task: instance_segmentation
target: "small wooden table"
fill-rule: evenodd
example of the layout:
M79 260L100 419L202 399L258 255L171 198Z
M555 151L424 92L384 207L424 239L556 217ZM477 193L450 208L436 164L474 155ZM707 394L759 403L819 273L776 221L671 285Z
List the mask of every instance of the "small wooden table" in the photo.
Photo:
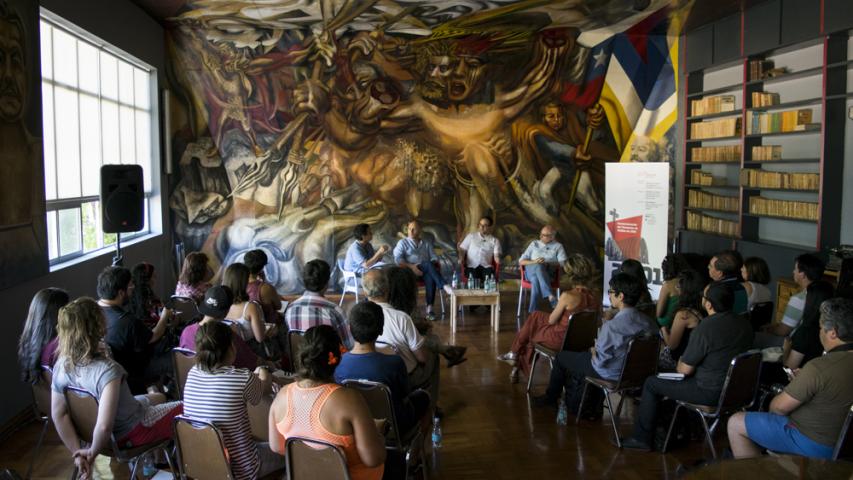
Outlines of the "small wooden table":
M487 292L482 289L454 289L450 301L450 313L451 333L455 333L456 329L458 311L460 307L467 305L483 305L490 306L490 313L491 327L495 332L499 332L499 313L500 295L499 291Z

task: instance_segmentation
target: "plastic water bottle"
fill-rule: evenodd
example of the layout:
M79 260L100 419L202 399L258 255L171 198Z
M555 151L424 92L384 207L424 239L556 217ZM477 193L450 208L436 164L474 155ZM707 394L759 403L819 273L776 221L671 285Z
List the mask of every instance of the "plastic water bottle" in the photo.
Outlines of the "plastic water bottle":
M565 401L564 395L560 395L558 406L558 411L556 421L557 425L567 425L568 421L568 416L567 407Z
M455 290L456 289L458 288L458 281L457 272L454 270L452 277L451 284L451 288Z
M473 276L469 276L468 278L468 282L467 289L472 290L470 289L474 289L474 280Z
M148 453L143 457L142 462L142 473L145 478L150 478L157 474L158 470L154 463L154 458L152 453Z
M431 436L432 443L434 448L440 448L442 445L442 431L440 423L440 419L438 417L434 417L433 422L433 427L432 431Z

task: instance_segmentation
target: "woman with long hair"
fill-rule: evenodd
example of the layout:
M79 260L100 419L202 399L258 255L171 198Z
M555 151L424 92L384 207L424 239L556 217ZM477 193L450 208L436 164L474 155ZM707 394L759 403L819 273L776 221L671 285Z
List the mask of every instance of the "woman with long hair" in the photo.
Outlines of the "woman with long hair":
M259 249L248 251L244 256L243 263L249 268L249 278L246 290L250 299L261 305L266 322L278 324L282 323L283 318L279 312L282 306L281 298L276 290L271 284L267 282L264 273L264 268L268 262L268 257L264 251Z
M209 282L214 275L209 265L209 258L205 253L199 252L191 252L185 258L175 291L174 295L192 298L199 305L203 299L205 291L212 285Z
M601 296L593 287L598 277L597 269L589 258L580 254L573 254L568 257L564 267L564 280L570 287L560 295L555 308L552 312L535 311L530 314L516 336L509 352L498 356L498 360L509 363L513 368L510 375L510 380L513 384L518 381L519 369L529 376L532 359L534 354L533 344L538 343L555 350L560 349L568 327L569 318L573 313L584 310L599 310Z
M247 291L249 277L249 270L247 266L238 262L230 265L225 269L222 280L222 285L228 287L233 295L233 302L224 319L234 322L242 339L260 356L269 359L279 359L286 352L287 338L287 325L274 326L267 331L261 306L257 302L251 301Z
M165 402L166 397L161 393L133 396L127 383L127 373L122 366L104 354L101 342L106 330L105 319L101 309L94 299L83 297L69 303L60 309L58 321L59 355L54 368L52 388L52 416L58 433L63 442L71 452L83 478L89 478L95 457L110 443L110 434L114 435L119 445L134 447L171 438L172 434L171 420L183 411L181 402ZM70 386L86 390L95 396L99 404L98 414L92 443L86 448L81 448L79 439L71 421L63 390Z
M677 309L678 299L676 291L677 280L680 272L689 267L683 255L679 254L668 254L662 262L661 267L662 276L664 280L660 290L656 306L656 315L659 326L670 327Z
M168 309L164 310L163 303L155 293L152 286L154 282L155 269L152 264L145 262L140 262L131 269L131 275L134 287L128 305L128 310L136 317L141 319L146 326L152 328L156 325L162 315L172 314Z
M295 436L324 441L337 446L344 452L350 476L353 480L370 480L382 478L386 454L385 441L371 415L365 400L358 391L337 385L334 380L334 372L341 359L343 348L340 338L334 328L328 325L320 325L306 330L300 357L300 368L297 381L286 386L278 393L270 409L269 423L270 448L284 456L286 439Z
M741 274L744 280L743 285L748 295L748 307L751 309L753 305L772 301L772 294L767 286L771 280L769 268L765 260L759 257L750 257L745 259L741 270Z
M661 358L662 368L675 368L676 363L685 350L692 331L706 315L701 307L703 294L706 284L705 277L692 269L682 270L678 276L676 290L678 298L678 303L671 327L662 326L660 330L666 349Z
M57 288L44 288L35 294L31 302L24 328L19 341L18 354L21 380L27 383L33 384L37 383L41 377L41 365L47 365L52 367L55 361L58 344L57 331L58 311L70 301L67 291Z

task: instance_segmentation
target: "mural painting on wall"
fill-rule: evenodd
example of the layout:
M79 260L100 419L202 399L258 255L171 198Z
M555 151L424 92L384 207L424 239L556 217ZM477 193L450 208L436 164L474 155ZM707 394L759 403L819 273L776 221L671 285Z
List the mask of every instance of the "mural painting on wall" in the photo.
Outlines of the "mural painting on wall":
M46 274L48 267L45 218L42 152L41 148L40 81L38 61L38 4L21 0L0 0L0 163L3 173L0 177L0 289Z
M566 249L600 258L603 239L603 162L619 161L629 144L616 138L619 118L603 100L615 38L643 22L661 31L666 51L669 15L660 0L637 12L633 1L517 2L454 0L426 2L405 1L251 2L208 0L188 3L169 23L170 78L175 99L172 137L181 177L170 199L178 234L188 250L205 250L223 266L240 258L247 249L263 248L272 260L266 274L282 293L301 291L299 269L306 260L322 257L332 264L345 253L356 223L372 224L376 243L395 244L409 218L419 218L447 268L456 264L456 245L484 214L494 217L510 277L517 258L543 224L554 224ZM649 143L657 147L665 131ZM635 153L648 158L650 147Z

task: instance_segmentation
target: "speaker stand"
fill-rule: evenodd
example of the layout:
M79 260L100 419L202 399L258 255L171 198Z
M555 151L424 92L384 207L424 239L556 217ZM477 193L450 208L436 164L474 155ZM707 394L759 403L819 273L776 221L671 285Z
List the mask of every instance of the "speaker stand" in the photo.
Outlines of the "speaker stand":
M121 247L121 234L119 231L116 235L116 254L113 258L112 266L123 266L123 257Z

